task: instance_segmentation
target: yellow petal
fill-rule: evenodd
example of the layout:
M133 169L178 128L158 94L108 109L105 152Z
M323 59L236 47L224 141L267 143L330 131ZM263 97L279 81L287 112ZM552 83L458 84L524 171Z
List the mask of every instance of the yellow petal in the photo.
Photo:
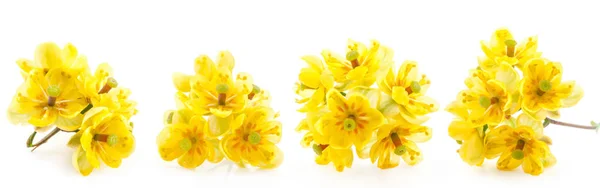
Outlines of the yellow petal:
M347 99L342 96L340 92L334 89L331 89L327 94L327 105L330 110L335 113L342 113L346 111L347 111L348 107L347 102L348 104Z
M522 167L524 172L535 176L539 175L543 172L544 168L544 166L541 160L533 156L528 156L523 159Z
M298 78L302 83L303 84L311 88L318 88L320 85L321 81L321 77L320 73L313 69L309 68L302 68Z
M405 88L397 86L394 86L392 89L392 97L396 103L400 104L401 105L407 105L409 101L409 98L408 93L405 89Z
M232 71L235 65L235 61L233 56L232 55L229 51L220 51L217 57L217 63L218 67L224 67L228 69L230 71Z
M247 73L239 73L236 77L235 87L243 94L245 95L250 93L253 89L253 79L251 75Z
M544 128L542 122L533 118L530 116L524 113L522 114L520 114L517 119L517 125L520 126L524 126L531 127L535 134L535 138L541 138L544 136L543 131Z
M63 66L64 60L63 56L62 55L62 51L59 46L58 46L54 43L50 42L46 42L41 44L36 48L34 60L36 64L40 65L44 68L52 69L55 68L59 68Z
M566 99L562 100L562 107L565 108L571 107L576 105L581 99L584 95L583 89L578 85L575 85L573 89L571 94Z
M500 81L502 83L506 86L508 92L511 93L516 92L518 88L518 84L520 80L520 77L516 70L509 64L507 63L503 63L500 65L500 69L496 72L496 80Z
M364 79L366 74L367 74L368 70L368 68L364 66L359 66L349 71L346 77L347 79L352 80L360 80Z
M200 75L209 79L213 77L213 74L215 74L217 70L217 68L213 61L206 55L201 55L195 59L194 68L196 74Z
M172 125L166 127L161 131L157 137L157 141L156 142L158 146L158 150L160 155L163 160L167 161L171 161L179 157L185 153L181 148L179 143L184 137L181 131L177 131L177 127L181 125Z
M305 61L309 66L311 68L315 70L321 71L325 68L324 67L322 60L317 56L312 55L308 55L306 56L302 56L301 59Z
M63 51L62 55L64 56L64 61L66 65L67 66L71 66L77 57L78 56L78 52L76 47L72 44L71 43L67 43L64 47L62 53Z
M33 114L30 118L28 122L32 125L36 126L37 127L44 127L49 125L55 122L58 117L58 113L56 109L50 108L51 109L43 110L37 114Z
M202 154L196 152L196 150L192 149L182 155L178 160L178 164L184 168L193 169L201 165L206 159L206 157Z
M80 147L79 146L73 154L72 159L72 163L78 172L84 176L88 176L93 170L94 168L89 162L86 157L86 154L84 150Z
M470 165L476 165L478 166L482 164L484 160L484 146L483 139L477 134L469 134L463 142L459 150L459 154L463 161L469 164Z
M232 124L234 124L234 116L232 115L224 118L214 115L210 116L209 115L208 122L208 127L207 127L209 135L213 137L217 137L222 135L228 132L231 128Z
M497 168L500 170L512 170L516 168L522 164L523 162L523 160L518 160L513 158L512 156L512 152L508 151L505 151L500 157L497 162Z
M80 114L73 118L67 118L60 116L57 119L55 123L55 125L59 128L64 131L74 131L80 128L82 123L83 117L83 116L84 115Z
M406 153L402 155L403 160L409 165L415 165L421 161L423 160L423 156L421 153L421 151L415 143L411 141L407 141L402 143L407 147L407 151Z
M184 73L174 73L172 77L173 81L173 83L175 86L177 90L184 92L189 92L191 88L190 82L191 78L191 76L183 74Z
M219 108L210 108L210 112L215 116L216 116L220 118L226 118L230 116L233 112L231 110L227 110Z

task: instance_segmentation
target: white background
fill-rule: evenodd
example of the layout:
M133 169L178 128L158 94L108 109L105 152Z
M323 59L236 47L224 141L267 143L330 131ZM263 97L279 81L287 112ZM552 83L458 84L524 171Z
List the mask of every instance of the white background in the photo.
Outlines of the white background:
M496 171L495 161L486 162L482 167L471 167L461 161L456 151L459 147L447 134L447 127L453 117L441 108L427 124L434 128L434 138L421 146L426 159L417 166L402 165L392 170L381 170L366 160L355 160L352 168L338 174L332 166L320 166L314 163L314 152L298 145L302 135L293 131L303 115L295 111L293 85L303 64L299 57L306 54L318 54L326 47L343 53L348 37L365 42L373 38L394 49L397 66L405 59L417 60L433 84L428 94L445 107L464 86L463 82L469 68L476 66L478 55L482 55L479 40L488 40L495 29L502 26L509 27L518 41L530 35L539 35L539 48L546 57L563 63L565 79L577 81L584 89L586 95L576 107L562 110L564 121L586 124L595 117L599 121L600 90L598 84L600 29L600 6L591 1L446 1L332 2L303 0L294 2L233 1L197 2L107 1L92 2L0 1L0 107L3 115L17 86L22 82L15 60L21 57L32 58L36 44L51 40L61 45L71 42L77 46L80 53L87 54L91 67L105 61L110 63L121 86L129 87L133 92L132 98L139 102L139 114L133 118L137 143L136 152L117 169L103 168L95 171L88 177L81 177L71 165L71 149L65 146L69 135L58 136L32 154L24 145L32 127L11 126L4 115L0 116L0 187L136 187L140 186L231 187L365 187L370 186L429 187L445 186L478 187L542 187L593 186L600 175L600 136L592 131L552 126L544 131L555 140L551 148L559 162L538 177L524 174L520 168L511 172ZM214 165L207 163L193 171L180 168L176 162L163 162L158 155L155 139L162 127L162 113L174 106L171 74L176 71L193 73L193 59L203 53L215 57L218 50L230 49L236 60L235 72L250 72L261 88L270 90L273 96L273 107L281 112L285 132L280 145L285 154L285 161L277 170L265 171L233 168L228 172L229 163Z

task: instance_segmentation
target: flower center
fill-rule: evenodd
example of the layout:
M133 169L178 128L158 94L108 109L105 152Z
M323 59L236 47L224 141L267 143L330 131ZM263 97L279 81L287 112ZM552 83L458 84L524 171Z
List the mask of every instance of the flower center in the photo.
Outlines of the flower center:
M250 144L254 145L259 144L261 140L261 136L256 132L252 132L247 136L247 140L251 143Z
M324 150L329 146L327 145L313 144L312 147L314 152L318 155L322 155L323 150Z
M185 138L179 142L179 147L184 151L189 151L192 147L193 143L195 143L196 139L194 138Z
M216 86L216 90L219 95L218 96L218 101L219 105L225 105L226 103L226 99L227 97L226 93L228 92L229 88L230 87L226 84L219 84Z
M406 90L408 94L417 93L419 93L421 89L421 88L420 84L416 81L412 81L414 82L411 82L410 86L404 89Z
M56 102L57 97L60 95L60 91L61 92L59 87L55 85L52 85L47 88L47 93L49 97L48 100L48 106L54 106Z
M539 91L543 92L542 94L551 90L552 88L552 83L550 81L546 80L543 80L539 82Z
M515 40L509 40L511 39L507 40L506 39L505 43L507 50L507 56L510 57L514 57L515 53L515 47L517 43Z
M521 140L518 140L517 145L513 151L511 155L514 159L519 160L523 159L524 158L524 154L523 149L525 145L525 141Z
M484 108L488 108L492 103L491 99L485 96L480 96L479 101L480 106Z
M359 54L358 51L354 50L351 51L346 54L346 59L351 62L353 68L355 68L359 66L358 58Z
M105 85L103 86L99 92L99 94L101 94L108 93L112 88L116 88L118 86L118 82L114 78L110 77L106 79L108 80L107 81Z
M106 143L110 146L113 146L117 144L119 139L117 135L113 134L108 135L106 134L96 134L95 136L94 134L93 140L101 142L105 142Z
M390 137L392 141L396 148L395 148L394 152L395 154L400 156L406 153L407 149L405 145L402 144L402 140L400 139L398 134L394 132L395 133L390 134Z
M350 118L346 118L343 123L344 129L344 130L348 131L352 131L356 129L357 126L355 120L354 121L353 117L348 117Z

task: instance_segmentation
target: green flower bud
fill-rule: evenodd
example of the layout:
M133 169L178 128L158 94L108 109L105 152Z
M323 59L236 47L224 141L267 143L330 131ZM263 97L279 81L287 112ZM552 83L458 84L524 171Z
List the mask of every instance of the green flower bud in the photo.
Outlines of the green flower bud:
M354 50L351 51L346 54L346 58L348 61L352 61L357 59L359 55L358 51Z
M514 150L511 155L512 155L512 158L518 160L520 160L524 158L524 152L522 150L518 149L516 150Z
M416 81L412 81L410 87L412 92L415 93L419 93L421 91L421 87L419 83Z
M491 105L491 101L490 98L489 98L485 96L480 96L479 100L479 104L482 106L480 107L487 108Z
M552 88L552 83L550 81L546 80L541 80L543 81L540 81L539 85L539 89L543 92L547 92L551 90Z
M109 87L114 88L115 88L119 85L118 84L117 80L112 77L110 77L107 79L107 83L106 83Z
M192 147L192 143L190 139L189 138L185 138L179 142L179 145L180 149L184 150L185 151L189 151Z

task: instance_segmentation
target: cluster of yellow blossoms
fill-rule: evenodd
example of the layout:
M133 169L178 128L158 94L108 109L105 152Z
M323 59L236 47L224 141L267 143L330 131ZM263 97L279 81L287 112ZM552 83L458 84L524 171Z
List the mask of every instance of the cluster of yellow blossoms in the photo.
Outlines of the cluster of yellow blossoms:
M447 111L454 114L455 118L448 128L449 135L458 142L461 146L458 152L463 161L471 165L481 166L485 158L490 159L500 157L497 162L497 168L501 170L511 170L521 166L526 173L533 175L540 175L545 168L554 165L557 161L547 146L551 143L551 139L543 134L544 127L559 116L559 109L574 106L583 96L583 90L572 81L562 81L562 64L541 57L541 53L537 51L537 37L530 37L520 43L516 42L510 32L504 28L500 28L493 34L490 41L481 43L485 56L479 58L479 66L475 69L470 71L470 76L464 81L467 88L461 91L454 102L447 107Z
M415 142L427 142L432 136L431 128L421 125L429 119L426 115L437 110L438 106L435 101L425 95L431 81L424 75L419 75L416 62L410 61L404 62L397 73L393 69L393 51L376 41L372 41L371 45L367 46L361 43L349 40L345 57L336 54L328 50L324 50L321 54L322 58L310 55L301 58L309 65L302 69L299 75L299 80L296 84L297 103L304 105L298 110L307 115L297 127L297 131L305 133L301 143L302 147L312 147L317 156L316 163L322 165L333 163L337 171L342 171L346 167L351 167L354 158L353 145L359 158L365 159L370 158L373 163L377 162L377 166L382 169L392 168L398 166L401 157L408 165L414 165L422 160L422 154Z
M86 56L79 54L75 46L68 44L61 48L54 43L48 42L37 46L33 60L25 59L20 59L16 62L20 68L24 81L19 87L7 111L10 122L16 125L31 125L36 129L28 139L27 146L35 149L59 132L71 132L75 133L67 144L76 150L72 157L74 167L84 176L88 175L96 168L100 168L100 160L110 167L115 168L120 166L122 159L126 158L133 152L135 143L132 132L133 128L130 118L137 113L135 102L128 99L131 92L127 89L118 86L111 67L105 63L99 65L94 74L89 69ZM37 133L45 132L52 129L45 138L34 144L33 140Z
M170 161L177 159L180 166L190 169L198 167L206 160L212 163L221 162L225 157L241 167L252 166L265 169L275 168L283 162L283 153L276 145L281 139L282 127L281 123L275 119L280 115L270 108L270 96L268 92L253 84L253 78L247 73L238 73L234 80L232 72L235 64L233 56L228 51L221 51L214 63L207 55L201 55L195 59L194 69L195 75L189 75L182 73L173 73L173 82L177 90L176 95L176 110L169 110L165 112L164 121L165 126L157 138L158 151L163 160Z

